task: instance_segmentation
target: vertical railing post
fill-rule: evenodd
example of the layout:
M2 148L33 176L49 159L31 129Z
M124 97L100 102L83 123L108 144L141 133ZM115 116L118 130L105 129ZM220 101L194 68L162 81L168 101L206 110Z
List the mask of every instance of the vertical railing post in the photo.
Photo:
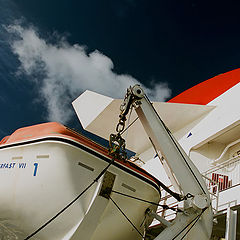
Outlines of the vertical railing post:
M217 186L216 197L216 214L218 212L219 198L219 183L217 183L216 186Z
M230 205L227 210L226 221L226 226L225 239L228 240L236 240L236 236L237 220L237 210L233 211L232 209L231 211Z

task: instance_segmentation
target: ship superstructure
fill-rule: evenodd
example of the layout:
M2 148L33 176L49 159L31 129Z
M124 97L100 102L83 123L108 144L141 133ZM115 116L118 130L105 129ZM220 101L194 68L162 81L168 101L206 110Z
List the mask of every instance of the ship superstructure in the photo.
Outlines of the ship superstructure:
M166 103L150 102L139 85L128 88L124 101L105 96L89 91L85 92L72 103L84 129L106 139L110 138L110 146L109 150L80 135L76 132L58 123L49 123L23 128L2 139L0 143L0 177L3 182L0 213L0 235L3 239L80 240L101 240L144 239L148 240L213 239L238 239L237 212L240 201L240 112L237 100L240 92L240 70L238 69L210 79L188 90ZM125 147L136 154L130 159L126 158Z
M240 115L238 98L240 91L240 69L237 69L217 76L197 85L165 103L153 102L152 104L161 118L177 140L197 167L201 173L211 194L212 203L214 214L213 236L217 239L225 237L231 238L231 232L236 232L236 240L240 237L240 228L237 224L240 218L238 212L240 200L239 188L240 184L240 150ZM129 130L125 133L127 140L127 148L136 153L133 160L160 180L166 183L170 189L175 189L168 175L164 169L162 164L146 134L136 114L132 111ZM81 101L85 102L90 100L101 105L101 110L92 115L90 119L88 115L83 116L80 111L82 124L86 129L107 139L107 135L104 130L107 125L111 132L115 130L113 122L117 122L117 114L113 114L116 106L120 104L120 100L116 100L88 91L82 95ZM178 202L167 193L163 191L161 204L169 204L174 207L181 206ZM170 210L159 209L157 213L169 220L174 219L177 214ZM97 129L98 124L100 124L102 118L107 120L102 123L103 128ZM109 119L110 115L116 118ZM160 228L157 221L154 223ZM157 228L152 232L158 232ZM94 108L99 109L96 104Z

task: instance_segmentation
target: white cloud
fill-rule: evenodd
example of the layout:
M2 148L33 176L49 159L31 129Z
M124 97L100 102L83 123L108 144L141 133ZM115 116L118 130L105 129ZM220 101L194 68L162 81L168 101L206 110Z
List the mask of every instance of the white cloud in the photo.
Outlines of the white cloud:
M48 120L53 121L59 121L65 124L71 117L71 101L87 89L116 98L121 98L125 95L126 88L140 82L129 75L122 74L120 75L113 72L114 66L112 60L108 57L96 50L87 55L85 48L77 44L72 46L65 40L58 40L57 44L52 44L40 37L36 29L33 27L23 28L20 24L15 24L7 27L8 32L14 35L15 37L11 44L13 51L18 57L21 64L20 70L26 74L31 76L35 76L34 81L40 86L39 90L41 96L46 104L48 112ZM169 97L171 91L166 84L160 83L152 84L152 90L143 86L148 95L153 99L162 101ZM43 76L38 79L39 75Z

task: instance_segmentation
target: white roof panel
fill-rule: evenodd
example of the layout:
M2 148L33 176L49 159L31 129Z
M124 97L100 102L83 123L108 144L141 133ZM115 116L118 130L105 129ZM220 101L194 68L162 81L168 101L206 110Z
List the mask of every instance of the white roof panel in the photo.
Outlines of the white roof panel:
M111 133L116 133L116 126L118 122L120 112L119 108L122 101L121 99L113 99L90 91L86 91L73 102L73 106L84 129L108 140ZM173 103L157 102L153 102L153 105L160 116L170 130L174 133L205 114L214 108L211 106ZM139 154L144 152L151 147L151 145L147 135L144 130L139 120L137 120L123 135L126 141L128 149ZM136 112L133 110L129 120L125 124L133 122L137 117Z

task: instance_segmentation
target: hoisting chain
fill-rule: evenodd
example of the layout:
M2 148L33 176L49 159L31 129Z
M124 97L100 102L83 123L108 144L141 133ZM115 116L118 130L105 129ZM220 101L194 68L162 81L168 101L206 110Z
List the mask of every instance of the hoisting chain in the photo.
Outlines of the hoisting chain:
M121 136L125 129L125 124L127 119L126 116L128 113L132 105L135 101L136 97L133 93L133 89L136 85L132 88L133 87L128 88L123 102L120 106L120 110L119 121L116 127L116 130L117 134L110 134L109 143L109 154L115 159L119 159L126 160L127 156L126 148L126 144L125 140Z

